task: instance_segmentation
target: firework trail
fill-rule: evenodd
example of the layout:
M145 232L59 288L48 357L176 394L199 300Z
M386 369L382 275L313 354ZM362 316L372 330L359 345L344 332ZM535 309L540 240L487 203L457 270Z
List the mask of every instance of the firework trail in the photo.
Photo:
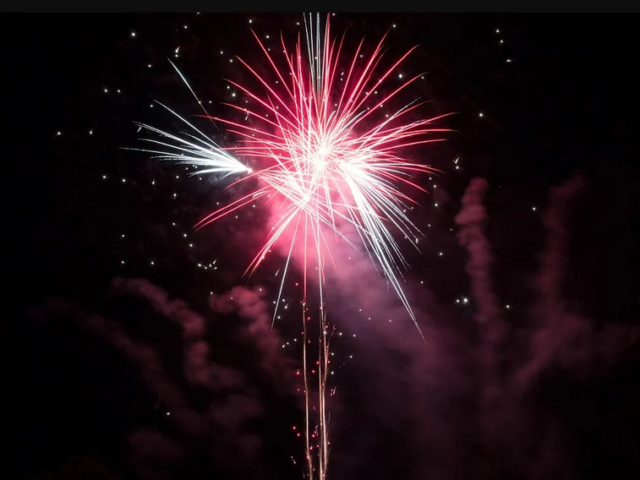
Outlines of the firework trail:
M252 101L251 106L226 105L252 119L245 124L229 119L212 117L203 109L205 117L225 125L239 140L239 146L222 148L182 117L165 107L194 131L181 137L144 124L138 127L161 136L163 140L145 139L159 147L145 150L162 159L203 167L193 173L245 174L233 183L256 179L256 188L248 194L209 214L195 226L199 229L261 198L268 202L280 201L275 224L245 273L254 273L273 246L291 238L276 303L275 319L291 258L295 251L301 251L303 282L303 363L306 410L306 446L309 477L314 478L316 469L312 457L309 386L307 374L307 285L313 264L317 265L319 292L319 336L318 375L319 383L318 478L325 480L328 460L328 431L325 404L326 377L328 365L329 335L324 302L324 266L331 254L325 240L327 234L333 234L352 244L341 231L347 226L355 229L363 247L400 299L421 335L415 316L401 286L402 269L408 267L393 233L417 241L423 235L405 213L413 201L399 189L405 185L425 191L412 180L415 174L436 171L430 167L406 159L399 153L403 148L439 141L427 135L447 130L430 127L438 118L409 120L409 115L423 104L415 100L382 118L382 108L422 75L413 76L378 97L378 88L393 77L399 66L415 47L385 68L381 68L383 38L369 55L361 42L347 62L343 58L344 36L338 40L331 37L329 17L322 28L319 14L305 18L305 42L300 35L292 51L280 37L283 56L278 62L253 31L271 73L271 78L261 75L245 61L238 59L260 86L260 92L235 82L229 82ZM202 105L182 74L178 72L194 96ZM246 164L257 165L254 171Z

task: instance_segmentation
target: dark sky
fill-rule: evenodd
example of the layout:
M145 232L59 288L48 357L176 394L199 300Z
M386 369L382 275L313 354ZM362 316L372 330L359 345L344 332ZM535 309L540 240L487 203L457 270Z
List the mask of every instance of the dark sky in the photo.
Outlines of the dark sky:
M448 141L416 153L444 173L425 183L430 191L415 219L428 236L422 256L407 252L412 265L406 284L429 344L415 344L416 330L365 264L330 272L330 316L337 327L332 427L334 434L331 478L473 479L640 478L639 353L640 290L639 247L640 167L635 143L638 44L633 23L623 15L336 15L333 27L371 44L388 30L389 55L398 55L417 43L420 47L403 68L412 73L425 72L425 79L408 94L428 99L425 116L456 112L444 121ZM249 283L241 277L264 228L265 216L254 212L193 235L191 227L216 205L234 198L217 180L187 178L182 167L159 163L121 147L139 147L134 120L173 130L177 121L150 104L158 99L187 117L199 114L198 106L167 60L171 56L214 115L226 113L219 103L231 100L224 78L246 79L232 53L259 62L248 20L260 35L294 35L301 15L4 15L5 79L5 245L9 308L5 320L8 369L5 456L11 479L59 466L71 456L97 453L125 479L301 478L303 451L292 427L301 425L302 413L295 376L299 361L297 316L285 317L275 333L263 329L278 283L279 258L273 257ZM296 302L295 272L284 293ZM359 313L362 307L380 317L371 321ZM206 350L212 363L201 362Z

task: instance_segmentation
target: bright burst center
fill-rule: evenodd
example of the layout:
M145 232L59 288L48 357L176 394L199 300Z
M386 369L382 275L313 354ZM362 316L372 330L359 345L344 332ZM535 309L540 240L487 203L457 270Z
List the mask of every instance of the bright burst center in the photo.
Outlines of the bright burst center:
M346 62L343 53L344 36L339 40L331 38L328 20L324 32L308 33L306 45L299 39L292 52L281 36L282 58L277 60L254 32L256 39L271 69L271 77L261 75L243 60L239 59L262 88L256 89L231 81L234 90L248 101L241 105L226 104L242 115L245 122L209 117L228 126L228 131L236 135L241 145L224 149L194 136L184 139L145 125L141 126L176 141L179 145L156 141L160 145L178 150L162 157L209 168L196 173L250 173L237 181L258 178L256 190L207 216L198 224L199 228L254 202L257 197L280 198L279 220L248 269L254 271L286 231L293 232L288 238L303 245L315 244L313 255L317 256L317 265L324 265L325 233L331 231L353 245L344 228L351 225L367 253L381 270L415 322L415 318L400 284L401 267L407 266L394 235L399 234L400 238L420 238L422 234L406 215L411 199L400 189L407 186L425 191L412 179L416 173L434 172L432 168L404 157L407 148L441 140L427 138L430 134L447 130L431 128L432 123L442 117L409 119L422 104L414 100L395 110L389 110L401 92L420 78L421 73L412 78L397 74L397 68L414 49L382 69L382 41L367 55L361 42ZM385 89L385 82L393 82L402 81ZM255 172L245 165L250 162L257 167Z

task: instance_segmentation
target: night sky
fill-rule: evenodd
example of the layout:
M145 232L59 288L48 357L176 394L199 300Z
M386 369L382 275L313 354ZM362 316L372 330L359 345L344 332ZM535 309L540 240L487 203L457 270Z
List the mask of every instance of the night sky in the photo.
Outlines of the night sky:
M426 235L419 254L402 244L411 265L404 284L428 343L426 347L398 300L357 251L337 250L338 268L328 267L329 320L335 327L330 385L332 448L329 479L640 479L640 241L640 166L635 143L638 44L635 26L622 15L550 15L336 14L332 27L354 43L364 36L369 47L388 31L386 54L395 59L417 43L420 47L400 69L408 75L425 74L405 95L429 101L420 110L426 116L456 113L440 121L448 141L416 148L411 154L443 172L420 180L427 190L411 217ZM184 166L155 161L146 154L124 149L141 147L135 120L176 132L180 122L152 102L163 102L224 144L235 140L200 117L198 104L167 60L174 61L213 116L230 113L221 103L238 101L225 79L248 80L234 54L265 70L250 28L275 49L280 31L291 44L302 20L301 14L192 14L4 16L4 162L6 286L5 345L7 367L4 456L9 478L22 479L62 465L71 457L97 455L123 479L303 479L302 406L300 391L299 275L293 268L275 330L269 328L283 261L275 252L251 279L241 276L264 238L267 218L257 207L195 233L191 227L205 215L240 193L215 177L187 177Z

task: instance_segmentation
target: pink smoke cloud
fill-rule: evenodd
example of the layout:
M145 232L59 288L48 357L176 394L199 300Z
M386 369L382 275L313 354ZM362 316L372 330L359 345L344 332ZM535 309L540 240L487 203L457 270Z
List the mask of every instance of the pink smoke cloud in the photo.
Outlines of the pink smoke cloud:
M239 435L241 426L247 417L252 418L259 417L263 412L262 404L253 397L245 395L231 395L222 402L218 402L211 405L208 414L209 417L215 420L218 424L223 425L231 432Z
M184 371L186 379L192 384L204 386L210 390L231 389L240 387L244 382L242 374L236 370L219 365L210 359L210 350L205 338L206 332L206 324L203 317L190 309L185 302L179 299L170 300L166 291L152 284L144 279L129 279L115 278L111 284L112 288L121 293L136 295L148 301L157 312L176 323L182 328L185 347L185 360Z
M489 186L487 180L477 178L472 180L462 199L462 209L455 219L457 224L461 227L457 235L460 244L466 248L469 256L466 266L466 270L471 280L472 293L477 302L478 310L476 318L480 325L487 343L498 345L504 341L506 326L502 317L498 299L494 291L493 280L491 269L493 261L492 249L485 235L486 224L488 217L482 202L484 196Z
M547 233L545 246L540 260L540 270L535 280L538 299L532 311L535 329L531 336L528 359L517 374L517 383L523 388L528 385L546 369L555 363L576 375L581 376L602 372L619 361L637 341L640 336L640 327L614 321L598 327L593 319L588 318L582 314L566 300L563 294L569 242L567 225L570 220L571 208L581 194L587 187L584 177L578 175L553 190L551 205L542 218Z
M169 299L165 291L144 279L114 279L112 286L118 293L135 295L147 302L163 317L176 323L182 327L185 356L184 378L193 386L205 386L213 393L207 405L202 406L202 397L196 407L185 390L169 376L155 350L134 341L118 323L96 314L88 313L75 304L62 300L51 300L35 313L41 318L63 316L71 318L80 326L104 339L137 365L142 378L153 392L157 394L168 410L166 418L176 427L181 439L193 444L200 444L217 464L226 466L231 471L251 471L255 462L262 462L262 439L252 431L251 421L269 413L265 408L260 389L250 384L249 379L235 369L220 366L211 361L204 318L190 308L187 303L179 299ZM250 321L239 328L245 340L259 352L272 375L282 382L287 377L289 363L280 350L278 338L271 331L265 303L262 297L243 287L234 291L233 309ZM153 430L144 429L133 433L130 439L132 465L141 478L168 478L166 466L183 458L175 440Z
M137 475L144 480L161 480L171 478L167 468L181 461L184 457L184 450L179 444L170 438L156 431L148 429L141 429L130 434L129 439L129 445L131 452L131 457L130 461L133 468Z
M369 405L360 405L375 422L391 432L399 428L406 437L406 456L411 452L412 472L407 478L494 478L502 474L538 480L549 478L574 478L576 473L568 455L570 444L560 425L528 400L525 394L535 387L534 380L554 365L558 365L577 378L590 377L621 362L639 339L637 327L614 321L597 329L592 320L569 309L562 293L562 280L566 267L567 229L570 203L584 186L579 176L555 190L549 210L545 215L547 242L537 280L539 294L526 327L507 323L492 275L493 253L485 231L488 216L482 202L489 186L484 179L474 179L465 193L456 221L460 227L458 240L468 253L466 268L475 302L474 316L481 336L470 335L450 309L438 306L429 292L417 293L410 281L404 284L427 340L426 348L400 303L386 287L367 257L338 242L330 246L337 268L327 268L325 272L329 288L329 316L342 327L358 332L359 372ZM520 344L528 355L522 363L507 355ZM360 464L356 470L340 472L348 476L367 471L368 466ZM400 369L391 359L403 358ZM479 452L477 456L468 456L467 450ZM372 420L358 426L366 429Z
M61 300L51 300L44 306L44 310L49 314L68 315L81 327L98 335L113 346L138 365L142 378L153 391L157 392L171 411L171 420L182 430L196 436L203 434L203 425L199 414L188 406L188 402L184 395L177 385L167 376L155 351L149 347L140 345L133 341L120 325L99 315L84 313L82 309L71 303Z
M474 318L477 322L481 338L475 349L478 357L477 372L480 395L479 403L481 428L487 437L486 448L491 448L501 443L504 437L504 425L508 411L504 407L505 383L500 366L503 354L502 349L507 338L509 328L502 315L499 298L495 292L492 269L494 259L491 246L486 236L486 227L488 216L482 201L490 185L485 179L475 178L470 183L462 199L462 207L455 219L460 228L456 235L460 245L466 249L468 256L465 268L471 283L471 292L476 304Z
M249 322L240 327L242 337L252 342L261 354L261 365L264 370L277 380L279 385L292 393L295 388L295 374L291 360L282 354L282 340L277 331L272 328L272 317L269 311L269 306L265 299L265 289L261 287L250 288L242 286L236 286L223 295L210 295L209 304L213 311L228 314L234 312Z

